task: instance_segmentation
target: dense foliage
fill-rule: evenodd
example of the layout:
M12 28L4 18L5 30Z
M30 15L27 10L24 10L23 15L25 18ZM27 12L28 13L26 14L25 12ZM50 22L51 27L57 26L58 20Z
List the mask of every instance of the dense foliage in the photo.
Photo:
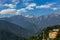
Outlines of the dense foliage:
M50 31L54 32L53 29L59 29L56 39L55 37L53 40L60 40L60 25L56 25L54 26L50 26L42 30L42 31L39 35L38 33L31 37L27 38L27 40L42 40L43 38L43 30L44 32L44 39L48 40L47 39L47 38L52 39L50 38L49 37L49 33Z

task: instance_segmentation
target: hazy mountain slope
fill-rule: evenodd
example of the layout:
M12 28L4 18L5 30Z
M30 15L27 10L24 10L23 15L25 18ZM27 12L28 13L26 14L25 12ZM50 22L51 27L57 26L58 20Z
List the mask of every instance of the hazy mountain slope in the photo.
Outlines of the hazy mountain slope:
M22 27L15 24L13 24L9 22L2 20L0 20L0 30L5 30L10 32L20 37L24 37L33 35L34 33L30 31L23 28Z
M21 15L16 15L18 16L15 16L7 18L1 18L0 20L5 20L9 22L13 23L22 27L28 30L30 30L30 31L35 33L37 30L36 25L28 21L27 21L25 17Z

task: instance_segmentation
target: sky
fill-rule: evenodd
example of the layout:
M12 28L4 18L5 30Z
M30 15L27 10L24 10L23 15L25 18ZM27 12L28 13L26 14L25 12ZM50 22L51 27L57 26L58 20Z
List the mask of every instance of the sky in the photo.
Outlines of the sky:
M8 17L16 15L21 15L26 16L32 14L36 15L34 16L39 16L53 13L57 12L60 13L60 0L0 0L0 17Z

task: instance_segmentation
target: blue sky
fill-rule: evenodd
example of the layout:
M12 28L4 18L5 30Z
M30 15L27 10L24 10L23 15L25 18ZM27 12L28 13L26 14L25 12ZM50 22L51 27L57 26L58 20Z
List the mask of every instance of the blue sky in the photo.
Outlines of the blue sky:
M33 15L39 16L49 14L56 12L60 13L60 0L0 0L0 17L7 17L17 15L26 15L24 16L31 14L35 14Z

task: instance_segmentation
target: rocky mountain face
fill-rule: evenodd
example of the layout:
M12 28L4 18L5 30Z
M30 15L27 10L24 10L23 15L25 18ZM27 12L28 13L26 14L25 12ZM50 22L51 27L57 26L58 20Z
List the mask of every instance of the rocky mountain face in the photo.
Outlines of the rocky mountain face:
M60 24L60 14L58 13L51 13L53 14L49 14L37 17L38 18L32 17L34 18L28 18L27 20L30 22L35 23L33 24L37 25L37 29L42 29L47 27L47 26Z
M39 17L34 16L33 15L31 16L30 14L29 17L25 17L21 15L13 16L8 18L0 18L0 20L4 20L12 23L15 24L27 30L26 31L21 32L23 34L25 33L25 36L27 32L26 31L30 31L28 32L28 35L34 34L40 30L41 30L47 27L47 26L50 26L50 25L57 25L60 24L60 14L58 13L47 14L47 15L39 16ZM15 31L17 29L19 29L16 27ZM20 30L18 30L19 32ZM30 34L29 32L31 32ZM29 18L30 17L30 18ZM4 24L3 24L4 25Z

